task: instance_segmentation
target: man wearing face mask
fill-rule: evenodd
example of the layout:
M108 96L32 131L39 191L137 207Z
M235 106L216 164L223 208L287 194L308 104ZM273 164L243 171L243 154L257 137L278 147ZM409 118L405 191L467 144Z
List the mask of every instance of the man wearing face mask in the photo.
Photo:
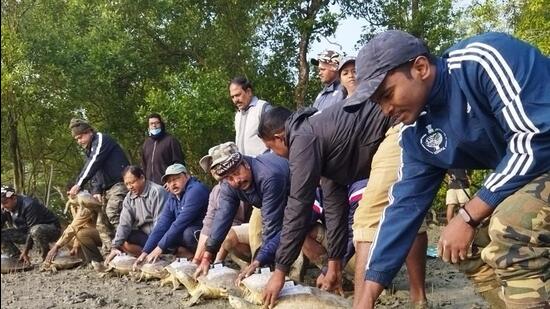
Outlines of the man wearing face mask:
M142 147L141 164L144 171L146 179L162 185L161 178L167 167L176 163L185 164L183 151L179 142L176 138L166 132L165 125L160 115L156 113L154 113L148 116L148 137L144 142Z

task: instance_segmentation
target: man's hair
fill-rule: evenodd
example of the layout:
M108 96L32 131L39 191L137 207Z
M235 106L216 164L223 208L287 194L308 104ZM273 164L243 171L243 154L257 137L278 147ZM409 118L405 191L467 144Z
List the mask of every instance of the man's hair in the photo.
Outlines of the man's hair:
M246 78L242 76L237 76L230 80L228 87L229 85L235 84L241 86L243 90L245 90L249 89L252 91L253 91L253 87L251 81Z
M285 125L286 120L291 116L292 112L284 107L273 107L262 114L259 124L258 129L258 136L262 139L270 139L274 137L274 135L283 131L284 131Z
M142 176L146 177L142 168L136 165L129 165L125 167L122 172L122 177L124 177L127 173L131 173L134 177L139 178L143 177Z
M160 114L156 113L152 113L148 116L147 120L148 120L152 118L157 118L160 122L162 130L165 130L165 124Z
M410 72L412 67L414 63L414 61L409 61L405 63L398 66L391 71L398 71L404 73L408 79L412 79L412 76ZM435 57L428 52L428 53L421 54L414 58L415 59L418 57L423 56L427 58L430 64L434 64L435 62Z

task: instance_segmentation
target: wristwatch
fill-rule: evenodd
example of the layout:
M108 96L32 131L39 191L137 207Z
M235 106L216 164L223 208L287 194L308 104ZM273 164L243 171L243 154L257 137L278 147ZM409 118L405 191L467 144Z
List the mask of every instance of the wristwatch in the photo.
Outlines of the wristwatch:
M480 222L477 221L473 219L466 209L463 207L459 207L458 212L467 224L474 228L474 229L478 227L480 223Z

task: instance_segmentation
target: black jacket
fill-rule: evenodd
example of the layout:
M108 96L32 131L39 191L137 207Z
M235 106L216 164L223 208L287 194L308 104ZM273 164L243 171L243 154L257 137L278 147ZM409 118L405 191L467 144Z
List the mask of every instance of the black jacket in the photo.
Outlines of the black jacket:
M15 210L11 214L12 220L15 227L22 230L27 233L28 233L31 227L40 224L53 224L60 227L59 221L55 214L48 209L36 199L18 194ZM25 246L28 250L32 249L33 243L32 236L28 234Z
M93 135L91 144L86 151L86 162L79 175L76 184L82 188L85 184L93 178L92 185L92 194L103 193L117 183L122 181L122 172L125 167L129 165L129 161L118 143L109 136L102 133L98 132Z
M372 103L365 103L358 112L351 113L345 112L341 102L319 112L311 107L294 113L287 121L285 127L286 135L286 143L289 147L289 156L291 187L287 206L285 210L281 241L276 258L277 268L287 272L299 253L307 232L308 222L315 197L315 189L321 183L327 228L328 254L330 259L343 258L346 249L348 200L347 185L361 179L369 177L372 159L387 130L391 127L390 119L384 116L379 107Z
M143 144L142 148L141 163L147 179L156 183L162 185L161 178L164 174L167 167L175 163L185 164L184 157L181 146L177 139L166 133L161 138L157 139L150 137L147 138Z

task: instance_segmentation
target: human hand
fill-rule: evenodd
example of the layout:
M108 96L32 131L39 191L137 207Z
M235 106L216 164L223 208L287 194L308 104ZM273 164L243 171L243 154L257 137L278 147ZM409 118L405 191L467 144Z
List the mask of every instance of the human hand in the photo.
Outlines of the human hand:
M114 248L112 248L110 253L106 258L103 265L108 266L109 263L114 257L122 254L122 251L118 249Z
M236 280L236 285L238 286L243 279L251 275L255 272L258 267L260 267L260 262L256 260L253 261L253 262L242 271L241 272L238 276Z
M67 193L70 197L74 198L78 193L80 190L80 186L76 185L74 185Z
M319 273L321 274L317 277L316 282L316 287L320 289L322 287L324 280L325 275L323 273Z
M74 256L78 254L80 247L78 245L74 245L71 249L69 253L72 256Z
M157 246L152 252L147 255L146 262L149 263L155 263L162 253L163 251L161 248Z
M474 237L475 229L466 223L463 218L459 216L455 216L443 230L438 241L438 253L444 262L450 262L455 264L467 258L468 249Z
M193 276L196 281L200 276L205 276L207 275L211 264L209 259L204 257L204 254L203 257L195 272Z
M55 244L49 251L46 257L45 262L47 263L51 263L57 254L58 248L57 244L56 246Z
M143 263L145 260L148 254L145 252L143 252L136 260L133 265L132 269L135 271L138 269L139 265Z
M273 273L266 286L264 289L262 296L263 302L264 307L272 308L275 304L277 300L278 296L284 285L285 279L285 274L283 271L276 269Z
M342 285L342 273L341 269L332 267L329 266L327 272L324 276L323 280L322 280L320 289L331 292L335 292L337 294L342 296L344 295Z
M21 261L26 264L30 264L30 258L28 254L29 253L23 252L19 257L19 261Z
M102 195L100 194L93 194L92 196L100 203L102 203L103 202L102 197Z

